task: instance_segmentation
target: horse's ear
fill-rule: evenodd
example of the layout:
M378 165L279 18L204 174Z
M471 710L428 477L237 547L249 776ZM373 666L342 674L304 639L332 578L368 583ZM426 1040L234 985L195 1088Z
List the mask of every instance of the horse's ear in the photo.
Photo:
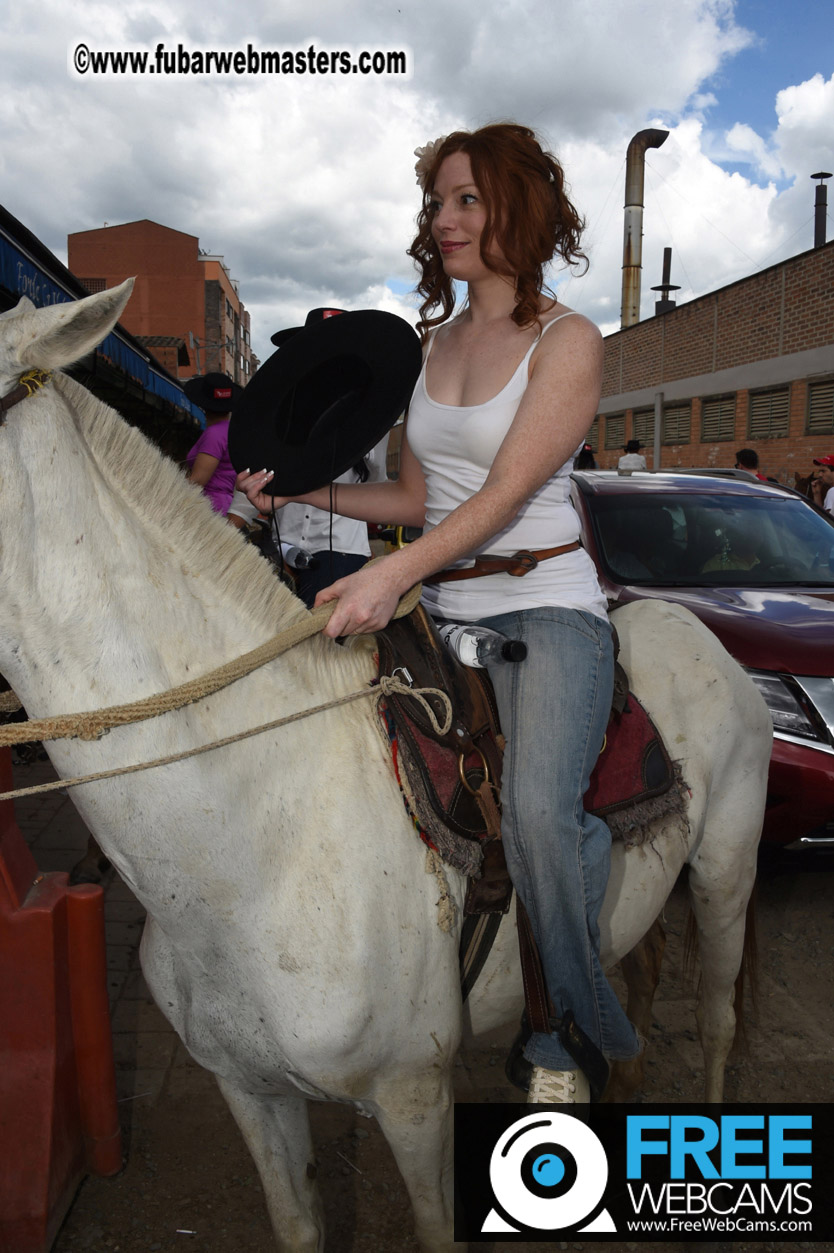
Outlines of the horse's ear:
M21 296L16 306L5 312L0 315L0 321L6 319L11 320L16 317L33 311L37 308L27 296Z
M84 356L99 344L114 327L128 300L135 280L131 277L118 286L76 301L53 305L38 309L26 320L26 334L18 356L22 364L45 369L58 369L75 361Z

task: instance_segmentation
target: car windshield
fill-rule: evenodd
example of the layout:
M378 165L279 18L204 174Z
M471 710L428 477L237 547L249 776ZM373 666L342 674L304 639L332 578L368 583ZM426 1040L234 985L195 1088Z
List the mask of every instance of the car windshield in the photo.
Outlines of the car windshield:
M643 585L726 585L750 587L789 585L834 587L834 526L798 498L732 494L652 493L595 497L589 498L602 561L609 574L616 582Z

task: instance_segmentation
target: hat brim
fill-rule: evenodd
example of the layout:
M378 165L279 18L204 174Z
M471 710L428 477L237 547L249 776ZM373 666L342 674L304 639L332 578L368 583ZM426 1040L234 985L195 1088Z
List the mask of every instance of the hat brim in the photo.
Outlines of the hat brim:
M271 341L276 347L280 347L292 337L304 329L303 327L292 327L276 332L270 337Z
M406 407L420 372L422 355L418 335L404 319L383 311L361 311L330 318L294 333L257 371L235 407L229 430L229 456L236 469L265 467L274 470L274 477L264 490L272 495L300 495L334 481L380 441Z

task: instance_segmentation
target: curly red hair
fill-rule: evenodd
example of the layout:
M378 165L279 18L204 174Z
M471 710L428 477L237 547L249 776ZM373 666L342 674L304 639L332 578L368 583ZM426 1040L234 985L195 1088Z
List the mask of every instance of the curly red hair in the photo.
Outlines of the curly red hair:
M408 252L421 272L416 291L423 297L418 328L423 336L433 326L449 318L455 305L452 280L444 272L441 257L431 233L433 187L441 162L455 152L464 152L471 161L473 179L485 202L486 222L480 241L481 258L488 269L515 279L516 302L512 317L519 327L531 326L538 318L544 266L557 254L568 265L588 259L578 246L584 223L566 193L564 171L554 156L543 150L532 129L507 122L488 125L473 132L459 131L449 134L438 148L426 177L423 204L417 218L418 232ZM497 244L504 260L488 255L493 243ZM440 314L428 316L440 305Z

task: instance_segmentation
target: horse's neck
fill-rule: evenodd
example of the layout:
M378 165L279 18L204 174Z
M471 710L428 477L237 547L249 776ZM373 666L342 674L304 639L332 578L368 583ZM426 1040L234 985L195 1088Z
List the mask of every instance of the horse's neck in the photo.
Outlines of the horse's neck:
M2 578L5 610L0 605L0 632L5 638L0 666L34 717L132 700L189 679L253 647L305 613L297 600L281 588L268 566L147 442L65 379L51 406L34 399L19 432L23 481L19 494L23 524L3 540ZM285 666L287 682L292 682L298 665Z

